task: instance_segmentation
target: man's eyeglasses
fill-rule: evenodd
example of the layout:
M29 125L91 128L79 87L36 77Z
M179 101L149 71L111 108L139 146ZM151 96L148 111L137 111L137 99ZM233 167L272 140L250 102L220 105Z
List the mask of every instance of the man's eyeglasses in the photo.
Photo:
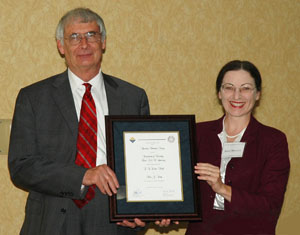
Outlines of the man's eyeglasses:
M226 83L221 86L222 89L225 94L230 94L230 95L235 93L237 89L238 89L241 95L248 95L252 93L256 88L249 84L242 85L242 86L238 88L233 85L229 83Z
M77 45L81 42L84 37L87 43L92 43L97 42L101 40L101 34L98 32L91 31L84 34L75 33L71 34L68 38L64 38L67 39L69 41L70 45Z

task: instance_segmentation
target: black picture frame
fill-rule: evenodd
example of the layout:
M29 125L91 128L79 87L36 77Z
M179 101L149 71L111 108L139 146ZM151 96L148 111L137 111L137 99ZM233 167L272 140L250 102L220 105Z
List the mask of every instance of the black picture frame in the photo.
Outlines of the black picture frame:
M196 163L196 148L195 115L150 115L146 116L118 115L105 115L107 160L108 166L116 173L120 186L126 184L124 156L124 146L123 133L128 131L139 132L156 131L161 132L168 131L175 131L179 132L180 140L182 183L183 197L183 201L151 202L127 202L125 198L121 198L116 195L109 197L110 217L110 222L116 222L138 218L144 221L153 221L168 218L179 221L202 220L201 213L201 207L199 195L199 188L198 181L194 173L194 166Z

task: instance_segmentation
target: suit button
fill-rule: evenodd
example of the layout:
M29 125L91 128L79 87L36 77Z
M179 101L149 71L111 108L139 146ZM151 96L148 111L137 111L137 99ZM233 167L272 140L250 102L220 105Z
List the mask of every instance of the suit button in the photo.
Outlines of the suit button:
M228 180L227 183L228 185L232 185L232 181L230 180Z
M66 209L65 208L61 208L61 211L64 215L66 213Z
M234 165L232 164L229 165L230 169L234 170L232 169L234 169Z

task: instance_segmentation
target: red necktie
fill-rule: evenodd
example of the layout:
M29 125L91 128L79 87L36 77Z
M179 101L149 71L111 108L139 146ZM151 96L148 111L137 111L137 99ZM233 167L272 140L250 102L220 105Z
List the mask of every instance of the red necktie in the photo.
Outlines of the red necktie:
M91 86L88 82L83 84L86 88L82 101L82 104L80 114L80 119L78 128L77 149L77 153L75 163L80 166L87 168L92 168L96 166L97 146L97 122L96 109L94 101L91 92ZM78 207L81 208L94 198L95 194L95 185L93 185L88 188L85 198L81 200L73 200Z

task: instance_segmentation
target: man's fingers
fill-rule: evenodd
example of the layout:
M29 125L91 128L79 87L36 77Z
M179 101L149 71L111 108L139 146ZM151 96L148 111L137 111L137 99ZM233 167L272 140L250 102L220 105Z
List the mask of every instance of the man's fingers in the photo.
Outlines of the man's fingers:
M135 228L136 227L135 223L130 222L127 220L123 220L122 222L118 222L117 225L119 225L125 227Z
M119 184L115 174L107 165L101 165L94 168L92 168L88 169L85 175L83 180L83 184L89 186L95 184L103 194L107 194L111 196L113 193L117 193L117 189L119 186Z
M160 221L155 221L155 224L161 227L168 227L170 224L171 220L169 219L163 219Z
M137 226L141 227L145 227L146 224L144 224L146 223L141 220L137 218L135 218L134 221Z
M119 188L119 184L116 176L114 172L108 167L107 167L106 171L107 169L107 173L108 175L110 180L112 181L116 188Z
M145 226L145 222L144 222L137 218L136 219L135 217L134 222L131 222L127 220L124 220L121 222L116 223L121 226L127 227L134 228L138 226L140 227L144 227Z

